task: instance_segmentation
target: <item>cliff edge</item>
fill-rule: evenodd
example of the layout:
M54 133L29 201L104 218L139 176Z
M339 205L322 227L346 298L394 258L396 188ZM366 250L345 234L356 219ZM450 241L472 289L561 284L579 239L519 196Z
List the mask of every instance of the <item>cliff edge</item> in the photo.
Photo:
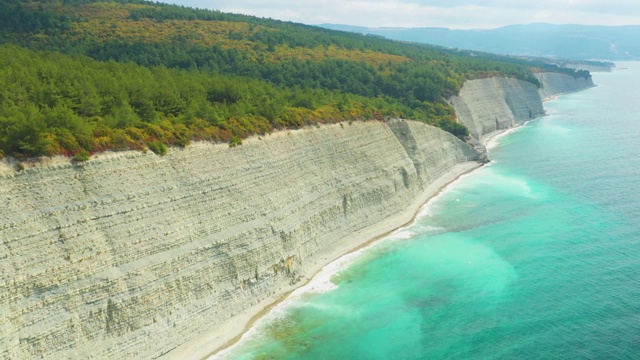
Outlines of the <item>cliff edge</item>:
M160 157L152 153L128 152L98 155L83 165L72 165L66 160L44 160L17 173L6 160L0 165L0 358L142 358L204 356L214 344L226 342L243 329L247 319L283 294L299 286L328 262L411 220L424 201L448 181L477 166L477 152L453 135L422 123L396 120L388 122L360 122L276 133L266 137L248 139L243 146L232 148L225 144L198 143ZM235 325L234 334L215 332Z

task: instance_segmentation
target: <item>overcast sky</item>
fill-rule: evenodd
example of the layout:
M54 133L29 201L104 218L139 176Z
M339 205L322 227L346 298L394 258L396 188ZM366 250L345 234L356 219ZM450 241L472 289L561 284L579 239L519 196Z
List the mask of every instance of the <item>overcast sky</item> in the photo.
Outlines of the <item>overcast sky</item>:
M374 27L444 27L461 29L482 28L492 28L513 24L527 24L541 22L557 24L622 25L640 25L640 1L636 0L162 0L165 2L194 7L246 14L314 25L324 23L344 24Z

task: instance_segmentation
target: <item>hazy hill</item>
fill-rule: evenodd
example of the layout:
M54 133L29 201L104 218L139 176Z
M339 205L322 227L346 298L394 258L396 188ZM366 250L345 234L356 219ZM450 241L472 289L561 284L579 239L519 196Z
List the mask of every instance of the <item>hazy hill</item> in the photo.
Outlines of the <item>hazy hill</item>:
M455 30L444 28L375 28L357 27L345 25L325 24L321 26L328 28L365 34L373 34L397 40L432 44L449 47L504 54L551 57L580 60L589 59L631 60L640 58L640 26L604 26L539 24L523 25L512 25L489 30Z

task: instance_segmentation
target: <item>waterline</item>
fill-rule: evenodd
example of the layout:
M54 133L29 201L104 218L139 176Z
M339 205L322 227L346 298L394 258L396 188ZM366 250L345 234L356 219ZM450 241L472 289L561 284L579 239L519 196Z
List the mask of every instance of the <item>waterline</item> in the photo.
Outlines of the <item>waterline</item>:
M640 64L632 65L627 73L597 74L600 86L546 103L549 116L542 117L497 140L491 154L497 161L465 176L421 210L414 224L395 233L396 241L379 241L328 277L335 286L325 293L303 293L278 317L261 325L254 337L243 342L229 357L237 358L320 359L326 358L409 359L445 359L632 358L640 352L637 336L640 331L640 260L636 257L640 250L640 167L635 165L635 155L640 153L640 104L633 100L640 74Z

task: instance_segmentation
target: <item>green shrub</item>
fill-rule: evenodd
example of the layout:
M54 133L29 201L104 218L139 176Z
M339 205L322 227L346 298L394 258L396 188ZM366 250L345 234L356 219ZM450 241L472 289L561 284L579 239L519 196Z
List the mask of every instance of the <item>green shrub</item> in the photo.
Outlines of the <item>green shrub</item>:
M20 172L24 171L25 167L23 163L21 162L19 162L15 165L16 171Z
M165 144L159 141L152 141L148 143L147 144L148 148L153 152L158 155L163 156L168 152L168 150Z
M239 145L242 145L242 140L241 138L237 136L233 136L230 140L229 143L229 147L235 147Z
M73 162L83 162L88 161L91 155L90 154L87 150L83 149L76 154L74 156L72 159Z

